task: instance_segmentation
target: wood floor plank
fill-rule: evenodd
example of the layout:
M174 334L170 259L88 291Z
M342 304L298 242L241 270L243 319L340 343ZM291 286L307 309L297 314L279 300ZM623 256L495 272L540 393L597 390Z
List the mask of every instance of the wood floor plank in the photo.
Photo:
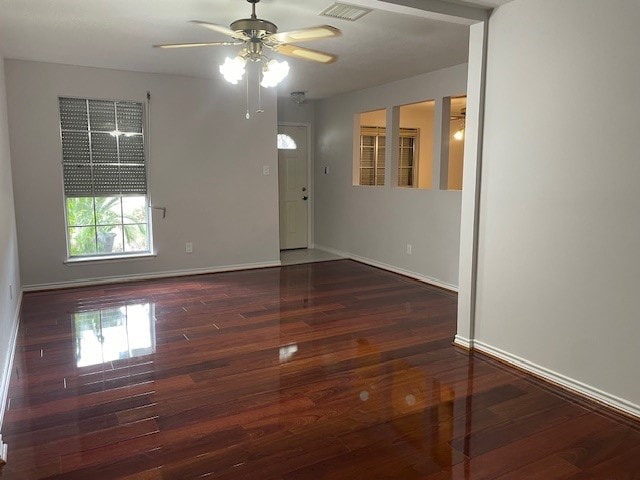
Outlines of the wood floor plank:
M454 348L451 344L456 328L456 294L346 259L285 267L174 278L25 294L2 437L9 447L9 462L0 472L2 479L181 480L208 478L224 480L383 480L525 480L637 480L640 469L640 423L619 417L485 357Z

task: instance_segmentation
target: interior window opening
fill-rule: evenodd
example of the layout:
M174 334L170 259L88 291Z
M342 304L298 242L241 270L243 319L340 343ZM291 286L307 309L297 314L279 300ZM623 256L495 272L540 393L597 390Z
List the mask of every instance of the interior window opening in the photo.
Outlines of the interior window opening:
M398 164L398 179L397 186L403 187L428 189L432 187L433 175L433 149L435 106L435 99L399 106L399 141Z
M386 131L386 109L371 111L358 114L357 129L358 146L354 157L354 185L373 186L383 186L385 182Z
M456 97L451 97L450 118L449 141L448 178L447 189L452 190L462 190L463 161L464 155L464 140L466 133L466 118L467 96L458 96Z

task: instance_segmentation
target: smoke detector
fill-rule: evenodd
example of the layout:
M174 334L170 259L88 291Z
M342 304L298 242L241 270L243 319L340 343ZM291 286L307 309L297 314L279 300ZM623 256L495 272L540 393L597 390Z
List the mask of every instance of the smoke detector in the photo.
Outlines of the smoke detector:
M293 91L295 92L291 92L290 96L292 101L297 104L300 105L304 103L306 99L304 91Z

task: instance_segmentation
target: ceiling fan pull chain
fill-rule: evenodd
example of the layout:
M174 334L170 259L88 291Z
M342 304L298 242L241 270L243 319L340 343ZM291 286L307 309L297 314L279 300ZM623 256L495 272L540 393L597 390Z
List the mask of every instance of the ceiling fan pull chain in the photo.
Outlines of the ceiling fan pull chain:
M262 107L261 93L262 89L261 85L262 69L258 67L258 71L257 75L258 79L257 83L258 95L258 108L255 113L263 113L264 111Z
M245 117L248 121L250 119L249 104L249 81L248 79L249 75L245 75L246 91L246 113Z

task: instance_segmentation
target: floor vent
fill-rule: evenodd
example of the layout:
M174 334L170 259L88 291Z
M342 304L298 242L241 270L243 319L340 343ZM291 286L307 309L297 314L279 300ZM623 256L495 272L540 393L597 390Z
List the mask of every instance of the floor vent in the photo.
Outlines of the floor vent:
M336 2L331 5L322 11L319 15L351 21L357 20L366 14L372 11L372 9L365 8L358 6Z

